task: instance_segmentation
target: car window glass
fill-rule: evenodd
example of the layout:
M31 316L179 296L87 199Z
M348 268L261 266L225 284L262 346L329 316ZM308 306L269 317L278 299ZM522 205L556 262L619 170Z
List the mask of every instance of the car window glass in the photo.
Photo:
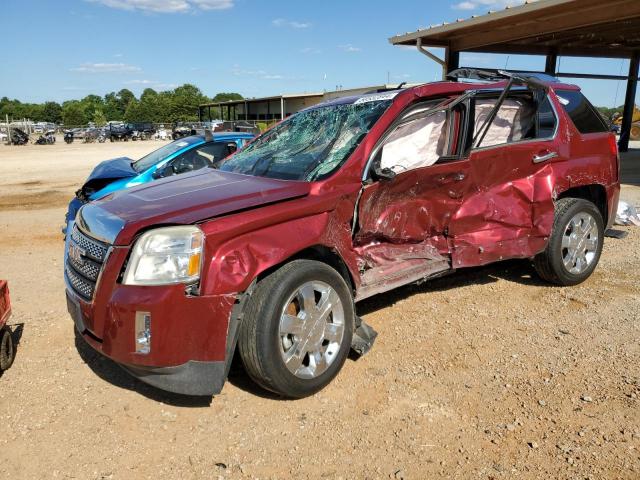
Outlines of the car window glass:
M543 100L541 102L538 111L538 127L537 138L543 139L552 137L556 129L557 119L548 96L545 95Z
M200 169L213 164L212 158L214 158L224 150L226 143L212 145L218 145L218 148L214 150L211 145L193 149L174 159L172 163L173 173L179 174Z
M298 112L272 128L222 164L219 168L224 171L289 180L315 181L323 179L332 174L344 164L389 106L394 93L381 94L378 98L374 96L365 96L351 102L341 102L337 101L317 106Z
M449 138L449 115L447 111L439 111L426 116L409 121L398 126L386 140L381 150L380 169L389 169L397 173L405 171L432 165L437 162L439 158L448 154Z
M485 147L515 142L535 137L535 109L533 101L527 99L509 98L504 101L492 122L480 146ZM474 139L496 105L497 98L480 98L475 101L475 110Z
M179 151L197 143L202 143L202 137L194 136L174 141L152 152L139 160L134 162L132 166L137 172L141 172L147 169Z
M592 105L588 101L579 91L559 90L556 93L564 109L571 119L580 133L586 134L589 133L606 132L608 129L602 118Z
M213 142L215 143L210 143L201 147L196 150L198 156L205 160L211 165L227 157L231 152L229 148L229 143L233 143L235 146L235 142Z

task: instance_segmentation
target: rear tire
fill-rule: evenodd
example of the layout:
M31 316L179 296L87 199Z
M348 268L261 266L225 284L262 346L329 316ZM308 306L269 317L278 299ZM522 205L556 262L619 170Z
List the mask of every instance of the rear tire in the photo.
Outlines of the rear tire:
M571 198L565 198L557 201L555 209L555 218L551 234L546 249L534 258L534 267L541 278L551 283L564 286L576 285L586 280L592 273L596 267L601 255L604 238L604 223L601 213L593 203L583 199Z
M260 281L247 303L239 336L238 347L246 372L261 387L288 398L301 398L314 394L329 384L341 369L350 350L354 326L355 310L351 290L338 272L322 262L307 260L296 260L287 264Z
M15 351L13 339L12 334L9 328L5 327L0 331L0 371L4 371L11 367L13 363L15 355Z

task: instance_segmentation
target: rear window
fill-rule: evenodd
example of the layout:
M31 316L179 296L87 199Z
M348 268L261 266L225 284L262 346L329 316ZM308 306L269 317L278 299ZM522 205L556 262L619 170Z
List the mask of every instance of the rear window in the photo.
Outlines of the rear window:
M608 128L599 114L586 98L579 91L557 90L556 92L565 111L569 115L579 132L583 134L603 132L607 132Z

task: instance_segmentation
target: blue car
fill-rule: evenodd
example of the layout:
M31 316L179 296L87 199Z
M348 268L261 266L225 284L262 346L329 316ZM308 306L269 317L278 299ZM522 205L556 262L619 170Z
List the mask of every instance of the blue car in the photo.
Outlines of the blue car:
M256 135L239 132L222 132L206 135L195 135L179 139L164 146L135 161L127 157L122 157L104 161L97 165L69 205L65 220L64 232L69 221L74 219L78 209L84 204L104 197L116 191L147 183L165 177L193 171L206 167L215 167L225 158L252 140Z

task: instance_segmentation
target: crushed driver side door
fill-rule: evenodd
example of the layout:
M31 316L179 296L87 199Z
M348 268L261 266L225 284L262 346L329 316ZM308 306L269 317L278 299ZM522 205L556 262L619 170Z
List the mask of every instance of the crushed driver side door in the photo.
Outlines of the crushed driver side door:
M447 236L452 219L471 189L470 162L461 155L466 139L465 121L466 107L464 102L457 101L446 107L428 108L418 105L400 117L382 138L372 155L357 206L357 221L354 233L354 245L358 258L362 282L357 294L357 300L415 281L439 274L451 269Z

